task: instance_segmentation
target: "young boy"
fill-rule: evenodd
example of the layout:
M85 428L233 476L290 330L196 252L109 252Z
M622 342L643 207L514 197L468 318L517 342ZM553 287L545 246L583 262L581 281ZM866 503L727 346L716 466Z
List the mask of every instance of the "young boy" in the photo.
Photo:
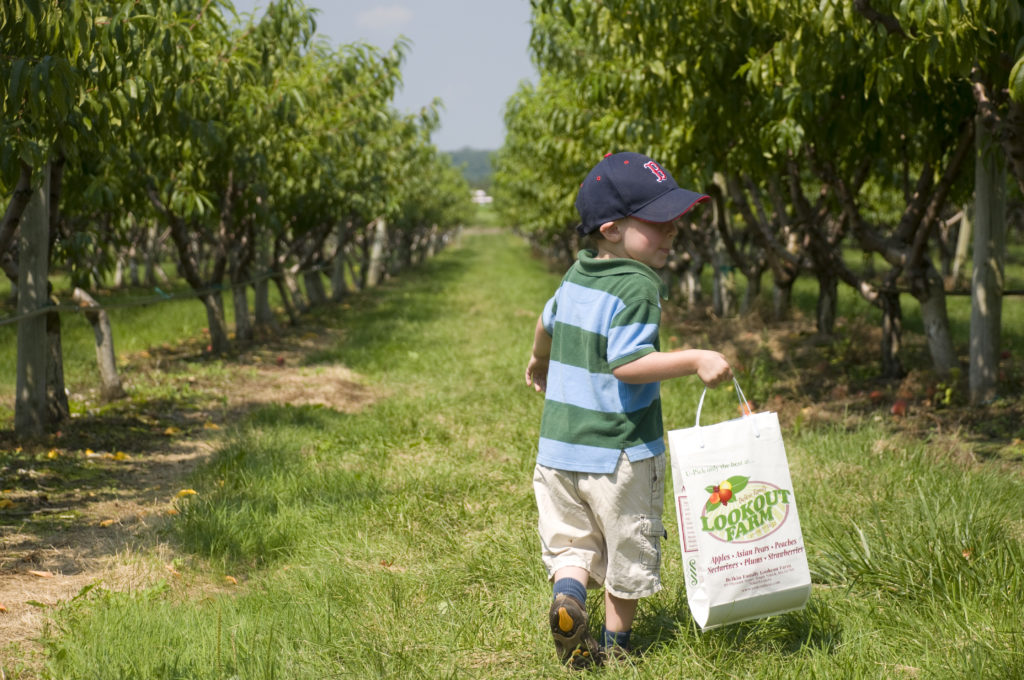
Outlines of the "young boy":
M526 384L546 394L534 482L544 563L554 587L549 621L557 653L562 661L578 669L626 654L638 600L661 590L660 575L665 459L659 380L695 374L709 387L731 378L731 369L723 354L707 350L659 351L660 301L666 291L657 270L665 265L677 228L676 219L710 197L681 189L670 174L647 156L627 151L607 156L588 173L575 201L582 223L576 228L581 235L593 235L596 249L582 251L538 319L531 355L525 373ZM606 618L600 646L589 631L585 608L587 588L604 586Z

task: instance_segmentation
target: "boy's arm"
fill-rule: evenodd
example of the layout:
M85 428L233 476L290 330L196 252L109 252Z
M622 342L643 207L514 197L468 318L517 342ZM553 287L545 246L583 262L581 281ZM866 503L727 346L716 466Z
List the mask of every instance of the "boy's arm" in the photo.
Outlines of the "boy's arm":
M538 392L544 392L546 388L546 382L551 350L552 338L545 329L542 322L542 317L538 317L531 355L525 372L526 386L532 386Z
M621 381L630 384L641 384L655 382L695 374L710 388L726 380L732 379L732 371L724 355L710 350L689 349L669 352L652 352L633 361L613 369L613 375Z

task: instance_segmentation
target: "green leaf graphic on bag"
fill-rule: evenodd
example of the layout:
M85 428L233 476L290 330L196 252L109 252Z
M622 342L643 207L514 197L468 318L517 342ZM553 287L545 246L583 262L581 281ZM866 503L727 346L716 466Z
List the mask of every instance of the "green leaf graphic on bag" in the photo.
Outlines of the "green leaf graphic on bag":
M727 506L734 496L746 487L750 476L742 476L738 475L730 477L718 485L706 487L706 491L710 494L709 498L706 504L706 512L712 512L720 506Z

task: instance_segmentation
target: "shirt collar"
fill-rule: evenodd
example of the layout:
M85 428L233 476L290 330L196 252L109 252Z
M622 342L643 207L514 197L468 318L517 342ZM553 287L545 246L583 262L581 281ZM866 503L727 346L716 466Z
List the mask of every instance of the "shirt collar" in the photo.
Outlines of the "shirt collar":
M590 276L613 276L629 274L641 274L650 280L657 288L662 299L668 299L668 288L658 273L644 263L627 258L616 257L604 259L597 259L597 250L587 249L579 252L578 257L579 266L583 273Z

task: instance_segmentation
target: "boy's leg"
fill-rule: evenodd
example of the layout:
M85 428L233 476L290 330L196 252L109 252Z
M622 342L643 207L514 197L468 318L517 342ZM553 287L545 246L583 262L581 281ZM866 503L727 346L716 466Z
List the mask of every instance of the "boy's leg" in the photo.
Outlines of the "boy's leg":
M601 636L601 644L602 662L607 658L624 658L631 654L630 639L634 620L639 600L620 598L606 591L605 598L606 619Z
M599 646L589 631L586 610L586 584L589 580L589 571L579 567L570 566L558 569L554 575L554 596L549 612L549 622L557 653L561 661L577 668L584 668L599 662Z
M614 477L602 481L600 486L588 490L587 495L596 514L607 519L603 525L608 551L608 572L604 583L606 619L600 640L604 658L622 658L631 652L630 638L639 600L660 590L661 539L664 533L661 515L663 510L665 457L661 455L631 463L623 456ZM603 487L604 481L609 482L609 487Z
M609 631L617 633L625 633L631 631L639 600L619 598L606 591L605 596L606 619L605 628Z
M586 611L587 585L592 581L601 582L604 577L605 564L601 536L595 529L596 523L586 504L578 495L577 482L580 473L561 471L537 465L535 471L534 484L539 514L538 530L541 538L543 559L553 583L553 596L549 611L549 624L558 657L564 663L580 668L598 663L599 646L589 630Z
M582 567L568 566L557 569L553 577L553 582L557 582L564 578L571 578L580 583L585 590L590 578L589 572Z

